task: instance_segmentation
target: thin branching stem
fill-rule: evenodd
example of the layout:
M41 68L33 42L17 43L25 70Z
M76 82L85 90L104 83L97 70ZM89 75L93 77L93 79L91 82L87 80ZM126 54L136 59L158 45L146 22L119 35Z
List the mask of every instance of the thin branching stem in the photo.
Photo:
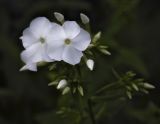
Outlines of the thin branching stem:
M108 84L104 86L98 90L97 90L95 94L98 94L104 91L109 88L113 87L113 86L117 85L115 82L114 83Z
M89 115L91 119L92 123L92 124L96 124L96 122L93 110L92 102L93 101L89 98L87 102L88 103Z

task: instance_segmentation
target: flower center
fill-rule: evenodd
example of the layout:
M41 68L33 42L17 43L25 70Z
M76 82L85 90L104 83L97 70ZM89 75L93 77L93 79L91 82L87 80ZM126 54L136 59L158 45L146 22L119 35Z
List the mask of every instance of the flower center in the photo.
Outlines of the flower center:
M72 42L71 41L70 39L65 39L65 41L64 41L66 45L68 45Z
M39 40L42 44L45 43L45 38L41 37L40 38Z

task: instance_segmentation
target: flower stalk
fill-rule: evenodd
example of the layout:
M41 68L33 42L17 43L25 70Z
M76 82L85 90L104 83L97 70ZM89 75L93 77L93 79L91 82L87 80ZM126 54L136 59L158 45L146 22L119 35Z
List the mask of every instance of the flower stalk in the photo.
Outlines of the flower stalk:
M92 124L96 124L95 116L93 111L92 100L89 98L87 102L88 106L88 110L89 114Z

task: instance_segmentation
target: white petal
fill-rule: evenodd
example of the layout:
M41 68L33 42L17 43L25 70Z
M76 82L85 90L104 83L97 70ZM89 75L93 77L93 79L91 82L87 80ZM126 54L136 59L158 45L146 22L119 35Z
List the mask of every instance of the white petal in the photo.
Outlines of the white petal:
M57 89L61 89L65 87L67 85L67 81L64 79L60 81L57 87Z
M84 54L80 51L70 46L66 46L64 50L63 55L62 57L64 61L72 65L78 64L80 62L81 58L83 55Z
M64 31L62 27L63 26L61 26L57 24L53 24L53 26L50 31L47 38L47 54L50 58L58 61L62 60L62 55L64 48L64 41L66 38L65 32Z
M77 36L80 32L80 28L78 24L74 21L66 21L65 23L64 21L63 27L66 34L69 39L71 39Z
M31 71L37 71L37 64L35 63L30 63L32 64L27 64L20 69L20 71L30 70Z
M64 45L60 45L62 46L48 46L47 51L48 56L52 59L59 61L62 60L62 56L64 49Z
M47 34L51 27L52 26L50 21L45 17L38 17L36 18L31 22L30 27L29 27L32 32L36 38L45 37L46 33Z
M41 51L42 47L41 43L37 43L29 47L21 53L21 59L26 63L34 63L43 61Z
M62 60L62 55L64 48L64 40L52 40L54 41L49 41L47 44L47 54L50 58L58 61Z
M55 60L50 58L47 53L47 44L43 44L42 48L41 49L41 53L43 61L48 62L54 62Z
M89 45L91 41L91 38L89 33L81 28L81 30L79 34L73 39L72 40L72 45L77 49L81 51L84 51Z
M51 43L55 40L62 40L66 39L66 37L63 27L55 23L52 23L52 26L49 31L46 35L47 42L51 42Z
M88 59L86 63L88 68L92 71L94 67L94 61L92 59Z
M26 48L30 46L36 42L37 42L37 40L34 36L32 32L31 32L29 28L25 29L23 32L23 36L19 39L21 39L24 47Z

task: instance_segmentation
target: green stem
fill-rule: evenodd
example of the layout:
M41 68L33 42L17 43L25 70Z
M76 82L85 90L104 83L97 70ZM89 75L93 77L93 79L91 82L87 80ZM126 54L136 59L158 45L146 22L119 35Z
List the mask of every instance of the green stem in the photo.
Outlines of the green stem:
M106 85L101 88L98 90L97 90L95 94L98 94L111 87L118 84L114 83L111 83L111 84Z
M91 117L92 124L96 124L95 116L94 115L92 106L92 102L90 98L89 98L87 102L88 103L89 113L90 119Z
M121 77L118 73L113 67L112 70L112 71L114 75L117 79L121 79Z
M81 118L80 122L83 123L83 119L84 121L83 116L84 118L83 113L84 113L83 110L84 112L82 101L82 97L79 95L78 94L79 99L78 97L79 103L79 108L80 118Z

